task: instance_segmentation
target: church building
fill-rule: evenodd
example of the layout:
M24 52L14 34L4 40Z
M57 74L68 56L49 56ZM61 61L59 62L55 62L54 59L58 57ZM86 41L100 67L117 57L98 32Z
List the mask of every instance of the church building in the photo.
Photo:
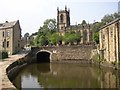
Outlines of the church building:
M91 44L93 40L92 39L92 34L91 25L89 24L82 24L74 25L70 25L70 9L66 9L68 8L65 6L65 10L59 10L59 8L57 8L57 25L58 33L59 31L60 35L64 35L65 33L70 31L73 30L77 33L78 32L80 32L81 33L80 44Z

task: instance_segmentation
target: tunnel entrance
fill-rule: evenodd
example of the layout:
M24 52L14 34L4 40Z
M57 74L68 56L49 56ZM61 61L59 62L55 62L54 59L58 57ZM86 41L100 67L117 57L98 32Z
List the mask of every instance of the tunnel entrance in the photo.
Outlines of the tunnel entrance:
M50 63L50 55L51 53L44 51L40 51L42 52L38 52L37 55L37 62L42 63Z

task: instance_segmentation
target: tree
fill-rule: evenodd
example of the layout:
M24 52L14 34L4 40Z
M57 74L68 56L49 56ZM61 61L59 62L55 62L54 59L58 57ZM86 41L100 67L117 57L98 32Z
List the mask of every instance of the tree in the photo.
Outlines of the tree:
M44 25L41 27L40 28L38 32L40 33L38 34L47 34L47 32L52 32L50 33L56 32L57 27L56 26L56 20L54 19L48 19L44 21Z
M51 43L54 43L54 45L57 41L53 39L54 38L59 35L51 35L55 33L57 29L56 28L56 20L54 19L47 19L46 21L45 19L43 26L39 28L38 33L38 35L34 41L35 45L44 46L42 45L47 45ZM50 39L50 38L52 38L52 42ZM56 39L57 39L57 38L56 37Z
M51 45L55 45L59 43L60 41L61 39L62 41L62 36L61 36L56 32L55 32L50 35L48 35L48 38Z
M115 12L116 13L112 14L112 17L115 19L119 17L120 17L120 15L119 14Z
M93 35L92 39L93 37L94 43L95 41L98 45L99 43L99 30L101 26L102 28L103 24L100 22L96 22L98 23L93 24L92 29Z
M81 40L81 33L79 32L77 33L76 34L76 38L75 38L78 45L78 41L79 43Z
M99 44L99 32L95 32L97 33L94 33L93 38L96 43Z
M39 39L39 45L41 46L46 45L44 46L48 45L49 42L48 41L47 37L43 35L41 35Z
M113 16L108 14L106 15L105 15L101 21L104 25L110 22L115 18L111 17Z
M104 16L101 20L101 24L102 22L104 26L106 24L108 23L119 17L119 14L115 12L116 13L110 14L108 14Z
M81 25L87 24L85 20L83 20L81 24L83 24Z
M74 44L72 43L77 42L77 44L80 40L81 36L80 32L77 32L77 33L73 31L65 33L64 37L63 35L63 40L65 43L66 44L71 43L69 44Z
M39 36L38 36L33 40L33 44L36 46L38 46L39 42Z

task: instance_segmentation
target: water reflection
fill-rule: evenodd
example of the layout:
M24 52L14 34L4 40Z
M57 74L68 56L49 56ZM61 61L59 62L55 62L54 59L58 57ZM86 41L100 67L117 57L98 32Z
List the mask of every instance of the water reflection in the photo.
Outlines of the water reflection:
M63 64L53 63L51 64L34 64L27 66L21 70L19 74L17 76L13 81L13 84L18 88L41 88L39 87L48 88L120 88L120 78L119 71L115 71L107 68L103 68L101 69L95 66L90 65L88 64L84 65L80 64Z

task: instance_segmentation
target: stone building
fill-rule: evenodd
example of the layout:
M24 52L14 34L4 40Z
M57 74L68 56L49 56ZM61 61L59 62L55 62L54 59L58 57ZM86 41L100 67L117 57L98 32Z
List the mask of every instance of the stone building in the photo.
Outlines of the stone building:
M14 54L20 51L21 49L21 29L20 25L19 20L11 22L6 21L5 23L0 23L0 43L2 44L0 44L2 48L1 47L2 51L7 51L9 55L10 54Z
M120 59L120 18L118 18L113 21L100 28L99 34L100 42L100 53L102 60L104 60L110 63L113 62L117 62L118 63Z
M81 34L81 39L80 37L81 41L80 44L91 44L92 42L92 33L91 26L93 25L88 24L84 24L74 25L70 25L70 9L67 10L67 8L65 5L65 10L59 10L59 8L57 8L57 25L58 33L59 31L60 35L64 35L65 33L70 31L73 30L77 33L78 32L82 33Z

